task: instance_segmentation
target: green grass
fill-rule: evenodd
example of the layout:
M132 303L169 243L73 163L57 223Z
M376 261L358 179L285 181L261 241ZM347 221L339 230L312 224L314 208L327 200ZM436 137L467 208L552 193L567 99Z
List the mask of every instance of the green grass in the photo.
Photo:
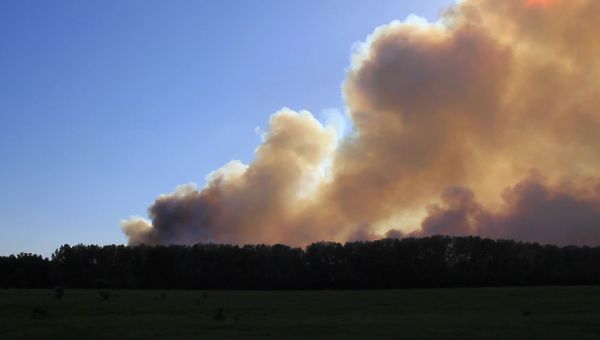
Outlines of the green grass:
M542 287L538 288L499 288L363 291L208 291L205 299L202 291L164 291L164 300L161 291L110 291L111 297L104 302L97 290L65 290L62 300L55 299L53 290L0 290L0 339L99 339L200 338L204 339L227 338L330 338L341 339L354 338L367 339L371 338L396 339L402 338L509 339L600 339L600 287Z

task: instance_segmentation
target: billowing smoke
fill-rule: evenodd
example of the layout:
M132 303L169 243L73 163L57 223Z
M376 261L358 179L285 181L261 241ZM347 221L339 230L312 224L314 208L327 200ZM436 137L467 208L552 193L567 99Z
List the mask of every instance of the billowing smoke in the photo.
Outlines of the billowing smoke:
M440 234L477 235L561 244L600 244L600 232L600 104L600 26L594 24L600 13L600 0L464 0L447 10L439 21L432 24L416 17L378 27L355 51L343 90L353 130L343 138L332 127L324 126L309 113L284 109L274 115L250 166L233 161L213 173L203 189L190 185L178 187L174 193L160 196L149 209L150 220L134 218L121 222L130 244L191 244L199 242L305 244L323 239L340 241L391 236Z
M472 235L474 234L494 238L506 238L550 244L566 245L571 244L596 245L600 244L600 187L578 191L568 187L556 188L549 187L538 179L527 178L504 192L505 208L498 212L488 211L476 201L473 192L467 188L455 187L446 189L442 195L443 207L437 205L430 207L429 214L422 224L422 230L415 233L417 236L443 234L458 236Z

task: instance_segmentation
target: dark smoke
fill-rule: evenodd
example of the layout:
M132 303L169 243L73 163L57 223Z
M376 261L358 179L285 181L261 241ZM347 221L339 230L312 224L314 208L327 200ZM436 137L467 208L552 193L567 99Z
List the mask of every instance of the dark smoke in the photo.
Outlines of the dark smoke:
M284 243L301 246L319 240L341 241L389 236L442 234L475 235L562 244L600 244L600 204L597 173L600 164L600 25L595 24L600 14L600 0L556 0L545 3L522 0L463 0L446 11L438 23L413 18L404 22L394 22L377 28L354 53L344 86L344 95L354 130L342 140L336 130L319 122L308 112L295 112L285 109L273 115L263 143L258 149L254 161L247 166L235 161L216 171L203 189L182 186L173 193L159 197L149 209L150 220L132 218L121 223L130 244L188 244L211 241L229 243Z

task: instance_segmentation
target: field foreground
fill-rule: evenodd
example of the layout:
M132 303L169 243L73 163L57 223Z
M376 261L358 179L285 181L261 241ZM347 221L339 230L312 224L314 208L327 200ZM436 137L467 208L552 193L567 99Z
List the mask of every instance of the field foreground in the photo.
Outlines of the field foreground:
M113 290L65 290L62 298L58 299L54 290L0 290L0 339L6 339L90 339L209 338L339 338L419 338L494 339L498 338L581 339L600 339L600 287L542 287L538 288L484 288L371 291L139 291Z

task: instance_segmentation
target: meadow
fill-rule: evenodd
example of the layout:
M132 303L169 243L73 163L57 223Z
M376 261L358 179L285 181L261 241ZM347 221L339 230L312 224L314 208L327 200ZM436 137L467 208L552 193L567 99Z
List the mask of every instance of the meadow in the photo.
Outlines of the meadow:
M0 339L142 339L163 338L178 339L199 338L208 339L263 338L267 337L299 339L311 338L362 339L372 338L403 339L453 338L458 339L513 339L517 338L538 339L598 339L600 335L600 287L582 287L474 288L386 290L341 291L237 291L111 290L56 290L0 290Z

